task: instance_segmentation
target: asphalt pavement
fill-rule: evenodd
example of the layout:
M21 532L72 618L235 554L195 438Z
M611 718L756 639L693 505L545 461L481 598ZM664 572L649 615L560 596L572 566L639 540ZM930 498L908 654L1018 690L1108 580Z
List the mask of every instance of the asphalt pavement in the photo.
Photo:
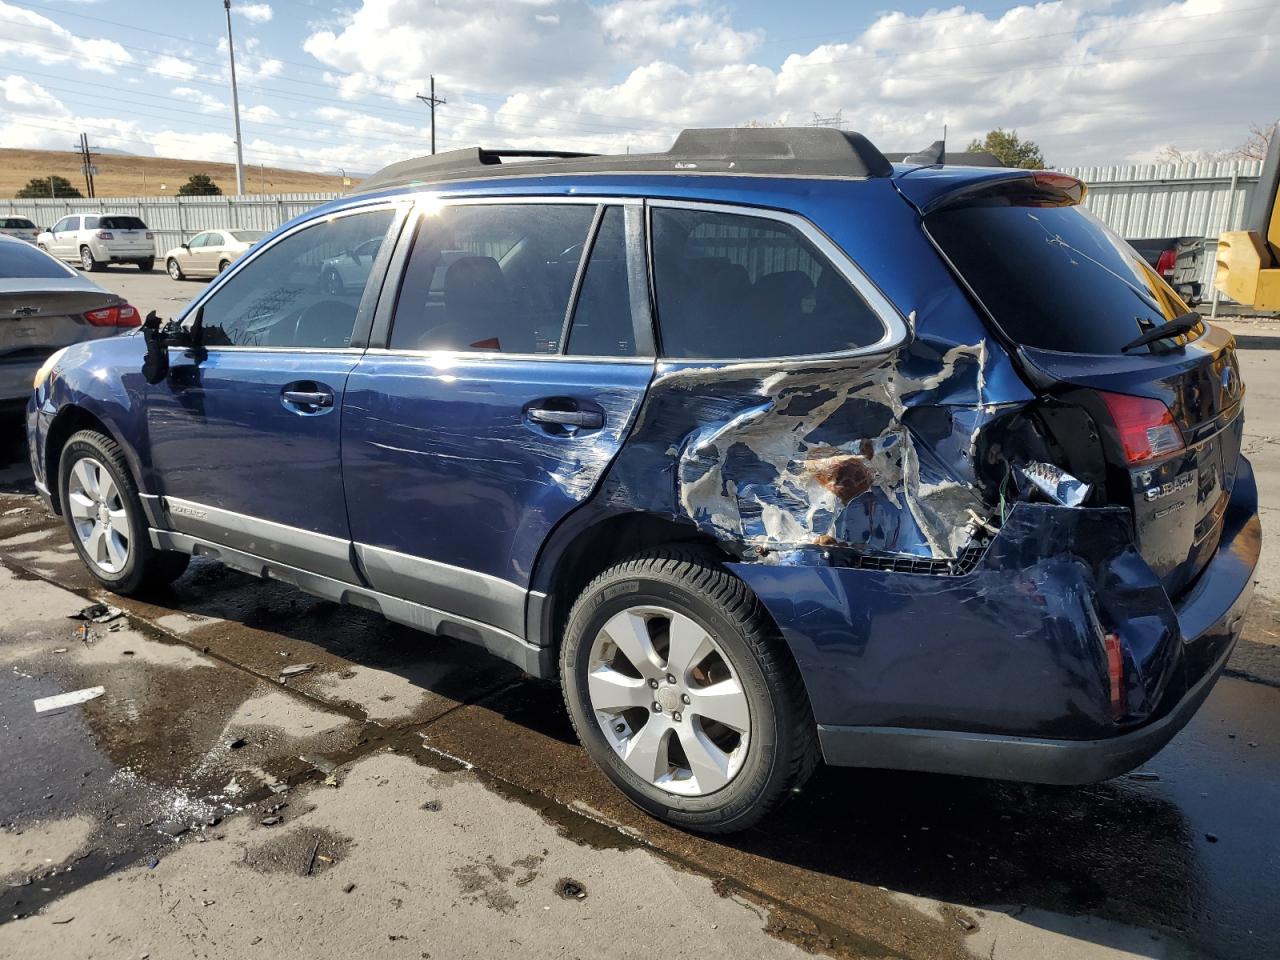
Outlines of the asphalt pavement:
M1059 788L880 771L821 770L805 791L755 831L713 841L666 828L632 809L588 762L573 738L557 689L461 643L422 635L201 560L167 593L143 603L100 592L69 547L64 527L33 498L19 424L8 423L0 440L0 682L0 957L192 957L798 957L807 952L840 957L1262 957L1280 942L1280 626L1274 551L1265 547L1257 600L1231 669L1191 724L1141 771L1099 785ZM1265 324L1236 324L1250 397L1246 448L1258 469L1265 525L1280 499L1280 389L1274 385L1280 333ZM96 277L140 308L171 317L202 285L118 267ZM101 686L104 693L80 705L37 713L36 699ZM121 607L121 615L103 624L68 618L98 599Z

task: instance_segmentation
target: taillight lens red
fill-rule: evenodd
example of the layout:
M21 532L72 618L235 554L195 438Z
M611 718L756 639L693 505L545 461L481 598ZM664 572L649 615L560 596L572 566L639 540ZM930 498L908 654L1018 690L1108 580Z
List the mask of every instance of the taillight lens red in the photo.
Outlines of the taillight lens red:
M1176 267L1177 257L1176 250L1170 248L1161 252L1157 260L1155 269L1162 277L1167 278L1171 277L1174 273Z
M109 231L101 230L96 233L96 238L103 240L108 240L113 239L113 234Z
M1165 404L1156 399L1111 393L1101 392L1101 396L1117 428L1127 462L1132 465L1160 458L1185 449L1185 442L1180 429Z
M90 325L102 327L135 327L140 325L141 321L138 311L131 305L125 304L120 306L107 307L86 312L83 316Z

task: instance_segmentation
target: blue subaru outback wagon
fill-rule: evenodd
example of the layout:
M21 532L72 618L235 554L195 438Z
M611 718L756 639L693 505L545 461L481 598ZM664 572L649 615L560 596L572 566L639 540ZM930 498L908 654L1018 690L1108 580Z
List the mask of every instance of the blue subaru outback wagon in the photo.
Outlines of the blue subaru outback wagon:
M539 677L559 677L569 714L590 757L641 808L685 828L722 833L751 825L825 762L1057 783L1097 781L1130 770L1164 746L1209 694L1240 632L1261 542L1255 483L1241 448L1243 390L1230 334L1200 320L1144 261L1081 206L1085 186L1063 174L947 164L939 149L894 164L858 134L811 128L685 131L667 153L631 157L468 150L398 163L263 240L169 323L59 351L40 371L28 413L30 452L37 481L93 575L123 595L169 583L196 554L482 648ZM368 260L356 283L325 283L325 266L344 255Z

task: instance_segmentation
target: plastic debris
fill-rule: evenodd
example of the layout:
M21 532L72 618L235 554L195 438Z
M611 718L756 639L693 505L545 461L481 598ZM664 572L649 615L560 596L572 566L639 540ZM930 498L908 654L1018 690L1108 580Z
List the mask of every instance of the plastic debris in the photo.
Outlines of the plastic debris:
M288 678L309 672L315 668L315 663L306 663L287 666L281 669L280 674L280 678Z
M274 815L265 817L260 820L260 824L264 826L271 826L276 825L282 822L284 818L279 815Z
M89 621L100 624L112 621L123 615L124 611L120 608L101 603L95 603L80 609L77 613L69 615L68 619L75 619Z
M83 689L45 698L40 698L33 701L34 708L37 713L45 712L86 702L101 696L105 693L105 688L101 686Z
M1084 503L1092 487L1053 464L1036 461L1018 465L1016 469L1020 487L1024 493L1035 490L1052 502L1066 507L1077 507Z
M562 878L555 884L555 891L561 898L571 900L581 900L586 898L587 894L585 886L579 882L570 878Z

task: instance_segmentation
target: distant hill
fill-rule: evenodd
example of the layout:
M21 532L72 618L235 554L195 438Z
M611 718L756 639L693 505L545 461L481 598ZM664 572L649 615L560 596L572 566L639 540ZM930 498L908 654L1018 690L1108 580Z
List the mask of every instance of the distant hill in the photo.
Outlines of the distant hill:
M227 195L235 193L235 172L233 164L150 157L102 152L95 155L95 190L98 197L174 195L193 173L207 173ZM79 154L72 151L49 151L0 148L0 197L11 198L34 177L62 175L84 193L85 189ZM246 165L246 193L341 192L343 188L341 176Z

